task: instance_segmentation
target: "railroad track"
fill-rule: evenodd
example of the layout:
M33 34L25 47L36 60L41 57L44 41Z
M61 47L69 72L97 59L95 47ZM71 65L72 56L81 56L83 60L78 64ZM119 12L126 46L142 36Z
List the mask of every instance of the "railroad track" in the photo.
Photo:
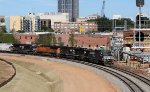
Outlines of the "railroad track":
M99 69L108 73L116 77L125 83L125 85L127 85L131 92L143 92L145 91L130 79L122 75L121 74L114 71L110 69L104 67L100 65L93 64L88 62L84 62L80 61L82 62L78 61L78 63L84 64L95 68ZM77 62L75 61L73 60L73 62Z
M112 67L111 68L122 72L132 76L138 79L149 86L150 86L150 79L144 77L132 72L128 70L122 69L114 66Z
M87 62L76 60L62 58L62 59L67 60L74 62L79 63L93 67L104 71L116 77L125 83L125 85L127 85L131 92L143 92L145 91L134 82L130 79L124 76L119 73L116 72L112 70L107 68L100 65L95 64ZM36 56L40 56L49 57L47 55L38 55ZM146 82L147 84L146 79L142 78L144 79L140 78L140 80L145 80L145 84ZM124 71L124 74L125 73L131 75L129 73ZM115 69L122 72L123 72L123 70L121 70ZM14 54L18 54L16 53L11 53ZM22 55L26 55L28 54L24 54Z

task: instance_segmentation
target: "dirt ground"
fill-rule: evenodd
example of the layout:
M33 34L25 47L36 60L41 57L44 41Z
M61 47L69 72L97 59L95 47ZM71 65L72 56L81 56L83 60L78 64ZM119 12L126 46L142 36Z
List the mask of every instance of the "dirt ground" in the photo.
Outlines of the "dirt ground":
M5 62L0 60L0 84L12 77L15 72L11 65L10 65Z
M0 52L0 58L4 58L13 62L14 63L17 70L17 74L13 80L9 84L5 86L0 89L0 92L119 92L118 88L110 82L106 80L103 76L98 75L95 73L87 69L71 65L57 62L48 62L47 60L40 57L32 56L15 55L5 54L1 54Z

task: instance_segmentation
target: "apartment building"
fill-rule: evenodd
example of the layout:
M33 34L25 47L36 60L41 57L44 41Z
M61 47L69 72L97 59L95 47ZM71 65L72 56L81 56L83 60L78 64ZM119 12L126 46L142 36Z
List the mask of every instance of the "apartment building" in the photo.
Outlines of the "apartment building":
M23 17L21 16L10 16L10 31L13 32L11 31L16 32L18 32L16 31L22 30L22 23Z

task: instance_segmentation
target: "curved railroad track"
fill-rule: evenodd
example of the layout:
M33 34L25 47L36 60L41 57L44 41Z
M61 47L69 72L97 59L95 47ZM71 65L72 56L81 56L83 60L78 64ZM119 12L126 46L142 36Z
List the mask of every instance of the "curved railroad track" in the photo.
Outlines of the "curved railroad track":
M132 76L138 79L149 86L150 86L150 79L147 78L139 75L128 70L122 69L114 66L112 67L111 68L122 72Z
M74 62L83 64L96 68L106 72L116 77L122 81L125 85L127 85L131 92L144 92L144 90L134 82L130 79L126 77L119 73L107 68L100 65L95 64L87 62L77 60L67 59L68 60ZM136 77L137 76L132 76L135 77L142 81L142 79L144 83L146 83L148 82L148 86L149 84L149 83L150 80L149 80L146 82L146 79L142 78L142 76ZM131 75L129 73L124 71L120 69L121 70L117 69L115 69L117 70L125 73L129 75ZM40 56L49 57L47 55L38 55L36 56ZM14 54L18 54L16 53L11 53ZM23 55L27 55L29 54L25 54ZM60 58L63 59L65 58ZM31 55L30 53L29 55Z
M83 64L96 68L104 71L116 77L122 81L123 81L125 85L127 85L131 92L144 92L144 90L130 79L116 72L111 70L111 69L106 68L100 65L93 64L88 62L77 61L79 63ZM73 60L75 63L76 61L77 60Z

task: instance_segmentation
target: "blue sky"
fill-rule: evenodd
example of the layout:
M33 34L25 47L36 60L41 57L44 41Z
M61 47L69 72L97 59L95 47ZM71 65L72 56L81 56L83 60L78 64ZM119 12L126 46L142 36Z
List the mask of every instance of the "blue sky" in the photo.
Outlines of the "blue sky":
M10 16L11 15L25 15L29 12L57 12L57 0L0 0L0 15ZM124 17L129 17L133 19L137 12L138 12L138 8L136 6L135 1L137 0L106 0L105 15L111 19L113 14L118 14L123 16ZM80 16L86 16L94 13L98 13L100 14L102 6L102 1L104 0L79 0L80 2ZM144 13L145 13L150 16L150 0L145 0L145 5L143 9L142 9Z

